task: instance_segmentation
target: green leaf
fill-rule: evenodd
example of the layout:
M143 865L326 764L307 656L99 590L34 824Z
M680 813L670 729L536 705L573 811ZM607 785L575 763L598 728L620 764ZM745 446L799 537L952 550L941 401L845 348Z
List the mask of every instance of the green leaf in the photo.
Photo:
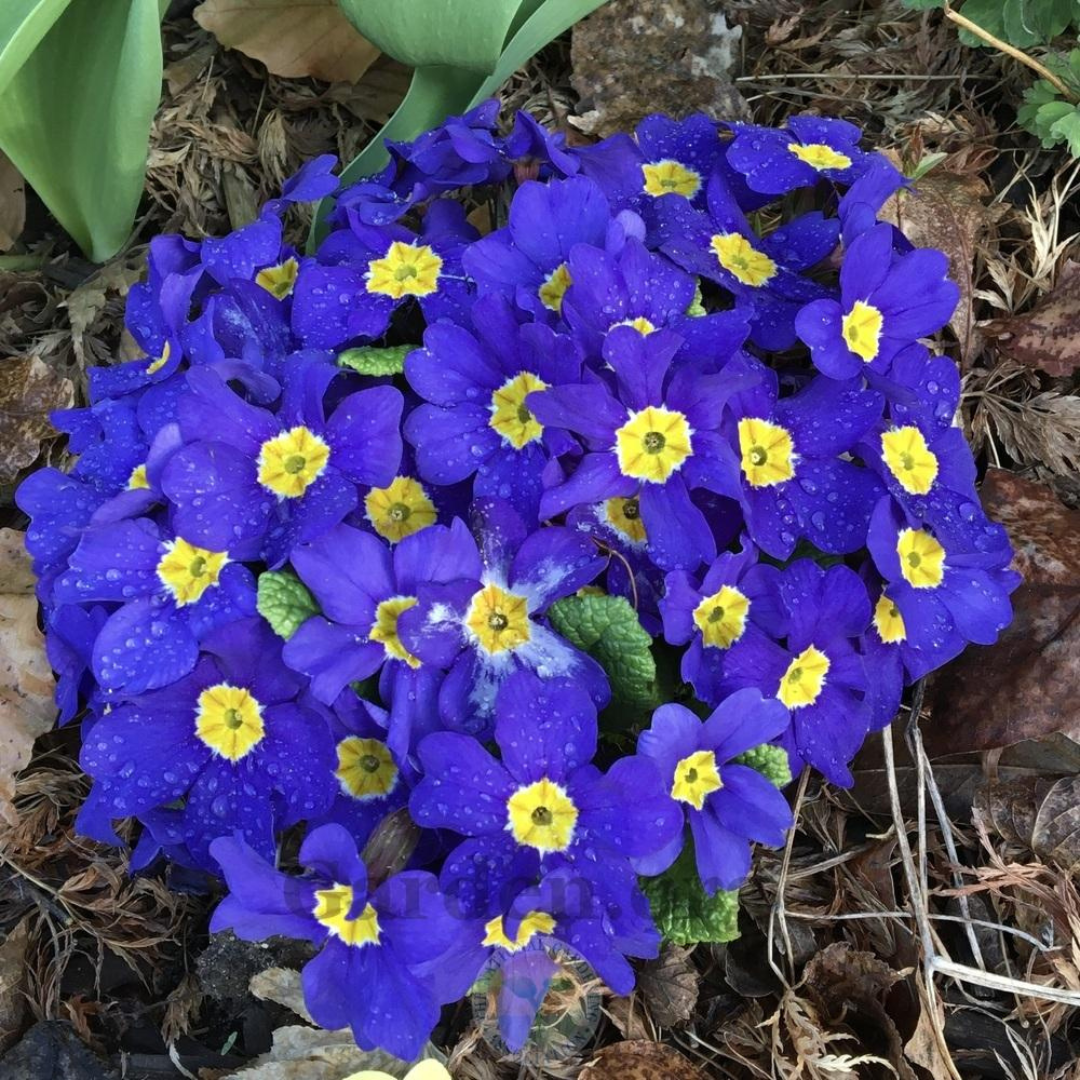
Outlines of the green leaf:
M44 36L72 0L4 0L0 7L0 97L10 81L19 70Z
M615 698L628 705L647 708L656 703L656 665L651 650L651 638L641 626L635 611L625 597L596 594L578 594L558 601L549 609L548 616L553 628L573 645L589 654L603 667L609 678Z
M738 891L718 890L712 897L707 894L700 883L693 855L693 847L688 838L682 853L673 866L657 877L640 879L641 887L649 901L653 918L665 940L680 946L731 941L738 937Z
M307 619L320 613L320 607L311 593L295 574L288 571L266 571L259 576L257 587L257 610L279 636L288 640Z
M914 10L926 10L942 8L944 5L944 0L903 0L904 7Z
M374 0L339 0L342 11L363 36L393 58L412 67L447 66L488 74L496 68L511 26L522 0L426 0Z
M792 782L792 777L789 756L785 748L769 744L762 744L738 756L733 760L756 770L778 788L782 789Z
M159 0L72 0L9 82L0 99L0 147L90 259L101 262L116 253L128 238L143 190L150 127L161 94L162 60Z
M403 373L405 357L420 346L411 344L379 348L367 346L345 350L338 355L337 362L339 366L348 367L360 374L370 376L389 376Z
M707 311L703 303L703 294L700 279L695 279L695 289L693 298L689 307L687 308L686 315L696 317L706 316Z
M1056 143L1065 142L1072 156L1080 159L1080 108L1074 106L1071 113L1061 117L1052 124L1049 131Z

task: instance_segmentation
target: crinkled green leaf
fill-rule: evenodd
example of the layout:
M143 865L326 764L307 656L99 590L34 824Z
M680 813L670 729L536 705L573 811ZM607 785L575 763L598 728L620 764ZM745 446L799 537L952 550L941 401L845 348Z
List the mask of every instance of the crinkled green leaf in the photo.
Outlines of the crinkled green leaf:
M379 348L367 346L345 350L338 355L337 361L340 366L348 367L360 374L370 376L389 376L403 373L405 357L419 346L411 344Z
M10 79L0 98L0 147L90 259L103 262L127 241L143 191L150 127L161 94L162 68L160 21L163 0L72 0Z
M1053 122L1049 130L1051 136L1055 139L1055 143L1065 143L1073 157L1080 157L1080 107L1074 106L1069 114L1063 116Z
M625 704L638 707L648 707L656 702L656 665L651 650L651 637L641 626L635 611L624 597L595 594L580 594L557 601L549 610L548 616L553 628L571 643L589 654L602 666L608 675L614 697Z
M737 756L734 760L738 763L745 765L756 770L777 787L781 789L791 783L792 779L789 756L785 748L769 744L763 744Z
M692 846L688 838L687 845L673 866L657 877L640 879L640 885L649 901L653 918L665 940L680 946L731 941L738 937L738 892L721 890L710 896L703 890L695 865Z
M295 574L288 571L268 571L259 575L257 589L257 610L279 636L288 640L307 619L320 612L320 607L311 593Z

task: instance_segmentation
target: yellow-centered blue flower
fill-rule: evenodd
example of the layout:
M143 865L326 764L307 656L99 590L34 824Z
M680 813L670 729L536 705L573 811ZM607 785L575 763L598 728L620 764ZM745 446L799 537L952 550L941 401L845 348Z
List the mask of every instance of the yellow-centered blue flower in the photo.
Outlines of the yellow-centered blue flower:
M387 296L398 301L406 296L424 297L436 293L443 264L443 260L430 246L394 241L383 258L370 261L366 276L366 286L369 292Z
M654 163L641 165L644 180L643 189L649 195L657 197L667 194L677 194L689 198L695 197L702 187L702 178L699 173L674 160L666 159Z
M906 630L903 618L893 601L883 594L879 598L875 607L873 622L879 636L883 643L890 644L902 642L906 639Z
M312 912L314 918L326 928L330 934L337 937L347 945L360 948L379 943L381 930L377 913L371 903L367 904L357 917L349 919L349 913L353 905L354 896L353 889L347 885L335 883L331 888L315 891L316 904Z
M282 300L291 295L299 272L299 265L296 259L291 257L281 263L259 271L255 278L256 284L263 288L277 299Z
M560 313L564 295L572 283L570 272L566 263L562 263L551 272L541 285L538 291L538 295L544 306L553 311Z
M825 654L812 645L805 649L791 661L781 681L777 696L782 703L790 709L795 709L807 706L816 702L822 691L831 662Z
M156 568L157 575L179 607L197 602L208 588L217 586L222 568L229 562L227 552L217 552L195 546L180 537L166 544L166 550Z
M354 798L361 800L381 797L393 791L397 784L399 771L387 747L377 739L349 736L337 743L337 756L338 762L335 774L344 792Z
M465 624L483 650L492 655L515 649L527 643L531 637L527 598L521 595L512 593L492 583L481 588L473 597L465 617Z
M842 336L848 348L865 362L870 362L878 355L883 324L883 313L877 308L861 300L857 300L842 321Z
M788 145L789 151L806 164L819 171L828 170L841 170L849 168L852 163L852 159L846 155L837 151L825 144L802 144L793 142Z
M714 752L710 750L700 750L679 761L675 768L671 797L684 802L699 810L703 808L707 796L723 787Z
M772 279L778 272L777 265L769 256L755 248L743 235L736 233L714 235L711 240L711 247L721 267L735 277L740 283L753 287L760 287Z
M693 620L700 631L705 646L726 649L739 640L745 631L750 604L749 598L735 587L726 585L715 593L702 599L693 611Z
M548 913L540 911L531 911L520 922L515 937L511 940L506 933L503 917L498 915L485 924L485 936L482 942L482 946L495 946L500 947L512 953L522 950L539 934L551 934L555 927L555 918Z
M150 485L148 480L146 464L144 463L138 465L134 468L129 476L126 486L126 490L136 490L149 489Z
M904 426L885 432L882 436L882 457L889 470L904 490L912 494L925 494L929 492L939 472L938 457L928 448L925 438L916 426Z
M366 516L377 533L392 544L436 522L437 512L434 504L421 484L414 479L397 475L388 487L371 489L364 500Z
M897 552L903 577L913 587L919 589L935 588L941 584L944 576L945 562L945 551L941 544L925 530L916 530L908 528L900 532L897 543Z
M401 615L418 603L418 598L413 596L400 596L388 598L379 603L376 609L375 619L369 633L370 639L383 645L387 658L404 661L413 669L421 667L421 661L408 651L400 639L398 631L398 621Z
M604 513L607 523L628 541L633 544L644 544L647 539L646 529L640 515L640 506L637 497L613 497L604 502Z
M223 683L206 688L198 697L196 717L196 733L203 743L217 754L233 762L241 760L263 740L265 734L261 705L247 689Z
M330 448L322 438L304 426L297 426L263 443L258 458L258 482L277 495L287 498L296 498L302 496L310 485L316 481L323 472L329 460Z
M571 845L578 816L578 809L562 786L546 777L516 790L510 797L507 804L508 814L507 828L518 843L535 849L543 853L564 851Z
M662 483L678 470L692 454L692 430L684 413L657 406L648 406L641 410L630 414L628 419L615 433L616 443L615 448L620 470L624 476L654 483Z
M520 372L493 392L490 407L489 425L511 446L519 450L542 437L543 427L524 403L530 393L547 389L549 385L531 372Z
M793 478L795 459L791 434L782 426L761 419L748 417L739 421L738 430L742 471L748 483L755 487L766 487L778 485Z

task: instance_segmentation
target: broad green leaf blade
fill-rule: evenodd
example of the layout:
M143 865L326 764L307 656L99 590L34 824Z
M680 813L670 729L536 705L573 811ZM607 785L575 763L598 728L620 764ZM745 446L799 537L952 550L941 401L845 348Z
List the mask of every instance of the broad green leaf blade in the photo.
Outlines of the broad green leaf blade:
M162 68L159 0L73 0L9 83L0 103L0 145L53 214L93 261L102 261L114 254L127 240L143 189L150 126L161 94Z
M287 571L268 571L259 575L257 586L257 609L279 636L288 640L306 620L320 612L320 607L311 593L294 573Z
M342 10L362 35L391 57L414 68L445 65L486 74L495 70L521 0L373 0L339 0Z
M738 892L719 889L710 897L702 887L694 861L692 843L688 836L686 845L675 864L660 876L640 880L641 887L649 901L651 916L666 941L682 946L733 941L738 935Z
M523 24L507 45L493 73L477 89L470 103L470 107L494 94L511 75L521 67L533 56L570 27L599 7L606 0L545 0Z
M414 343L380 348L367 346L346 350L339 354L337 360L338 365L349 368L362 375L373 376L390 376L403 373L406 355L420 347Z
M23 65L44 36L72 0L3 0L0 4L0 99L9 82Z

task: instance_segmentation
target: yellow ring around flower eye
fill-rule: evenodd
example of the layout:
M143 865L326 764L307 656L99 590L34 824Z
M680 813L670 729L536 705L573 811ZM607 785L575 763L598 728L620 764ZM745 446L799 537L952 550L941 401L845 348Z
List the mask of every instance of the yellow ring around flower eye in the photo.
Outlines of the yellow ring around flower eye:
M768 283L778 272L777 264L767 255L753 247L747 238L738 233L716 234L711 238L710 245L721 267L736 278L740 283L753 287L759 287Z
M543 427L536 419L525 403L529 394L547 389L549 385L531 372L521 372L508 380L492 394L489 424L509 445L518 450L543 437Z
M195 725L197 737L215 753L235 763L252 751L265 737L261 703L246 689L222 682L203 690L198 699Z
M679 761L675 768L671 797L687 803L700 811L703 807L707 796L723 787L714 752L709 750L699 750Z
M631 319L626 319L612 324L609 328L609 331L621 326L628 326L636 330L643 336L647 336L657 330L656 326L647 318L643 316L639 316Z
M876 359L880 349L880 341L884 320L883 313L877 308L861 300L857 300L842 321L842 336L849 350L857 355L866 363Z
M876 603L873 619L874 625L881 640L886 644L893 644L906 641L906 629L903 618L893 601L883 593Z
M900 532L897 542L897 552L903 577L913 588L920 589L936 588L942 583L944 576L946 554L942 545L926 530L917 530L906 528Z
M372 293L384 295L398 301L406 296L424 297L433 294L438 290L443 260L430 246L394 241L382 258L371 261L365 277L367 290Z
M780 425L758 418L748 417L739 421L738 431L742 471L748 483L755 487L768 487L777 485L792 479L795 474L795 458L792 435Z
M474 637L476 642L487 654L494 655L519 648L531 640L531 625L528 616L528 605L526 597L503 589L493 584L489 584L478 591L472 598L464 620L466 627Z
M649 406L639 411L631 413L626 422L615 432L615 448L620 471L626 477L652 483L662 483L678 470L692 454L692 430L684 413L661 407Z
M497 916L485 924L485 936L480 944L486 947L500 947L511 953L517 952L525 948L535 936L551 934L555 927L555 919L548 913L540 911L530 911L520 922L514 939L510 939L506 934L503 916Z
M207 589L218 585L221 571L229 561L227 552L217 552L195 546L180 537L166 544L166 550L156 568L157 575L179 608L197 602Z
M346 945L360 948L380 942L381 930L377 913L371 903L367 904L357 917L349 919L349 913L353 905L354 893L350 886L335 883L330 888L316 891L315 895L316 903L312 913L313 917L333 935L343 941Z
M812 645L805 649L791 661L781 680L777 696L782 703L790 709L795 709L807 706L816 702L822 691L831 662L825 654Z
M508 814L507 828L518 843L544 853L565 851L571 845L579 811L562 785L545 778L516 790L510 797L507 804Z
M398 632L398 621L401 615L419 602L416 596L399 596L386 599L378 604L374 621L369 633L370 640L382 644L388 659L403 661L415 670L421 666L421 661L408 651L400 639Z
M939 464L936 455L930 450L920 430L914 426L904 426L885 432L882 436L882 458L892 474L904 490L912 494L927 494L931 489L939 471Z
M150 362L146 369L146 375L154 375L164 367L169 361L171 354L171 345L167 340L163 347L161 355Z
M265 268L256 274L255 283L279 300L283 300L291 294L299 274L299 264L295 258L290 258L277 265Z
M334 771L344 793L358 800L364 800L382 797L392 792L397 786L399 771L388 748L377 739L348 736L337 743L337 767Z
M538 295L544 306L556 313L560 312L564 296L572 283L570 272L566 263L562 263L551 272L541 285L538 291Z
M728 648L743 636L751 603L748 597L735 587L726 585L715 593L702 599L694 610L692 616L695 624L702 633L703 644L707 647Z
M701 174L673 159L665 159L652 163L646 163L641 166L643 175L643 191L650 196L658 197L668 194L678 194L689 199L697 195L702 185Z
M389 486L382 488L374 488L366 495L364 504L366 517L380 536L392 543L396 543L418 531L435 523L437 519L437 512L434 504L421 484L414 479L404 476L396 476Z
M606 522L628 542L635 545L644 544L647 540L647 532L640 514L640 505L637 497L614 497L605 501L603 511Z
M147 472L147 468L145 463L136 465L129 476L126 486L126 490L142 490L150 488Z
M788 145L788 150L803 162L818 171L831 170L844 170L851 166L853 159L825 144L802 144L793 142Z
M297 426L263 443L257 461L259 483L272 492L284 498L298 498L321 476L329 460L330 448L322 438L304 426Z

